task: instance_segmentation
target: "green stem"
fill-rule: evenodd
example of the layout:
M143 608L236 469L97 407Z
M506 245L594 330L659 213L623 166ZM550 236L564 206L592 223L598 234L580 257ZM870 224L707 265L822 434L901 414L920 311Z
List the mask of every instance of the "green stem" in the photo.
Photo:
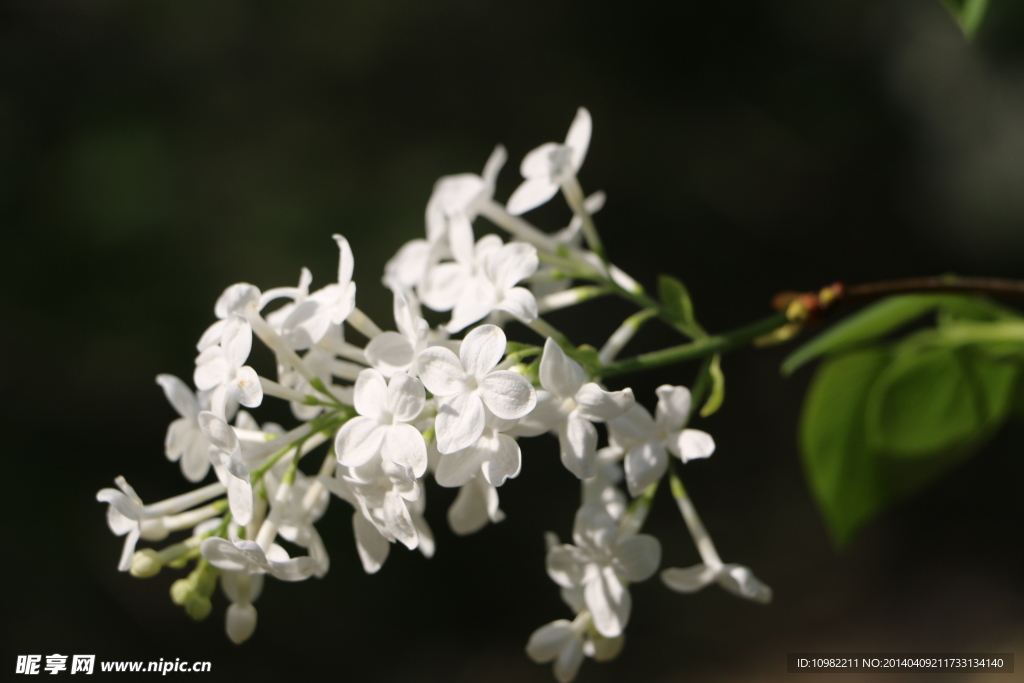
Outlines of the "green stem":
M779 313L728 333L709 336L689 343L644 354L600 367L595 374L602 378L669 365L685 361L708 357L717 353L723 353L745 345L762 336L788 323L785 313Z

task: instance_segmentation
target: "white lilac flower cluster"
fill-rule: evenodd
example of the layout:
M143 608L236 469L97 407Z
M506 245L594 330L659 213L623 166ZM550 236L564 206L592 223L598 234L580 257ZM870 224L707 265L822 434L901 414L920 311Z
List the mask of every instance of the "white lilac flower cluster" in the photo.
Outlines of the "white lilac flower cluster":
M297 286L266 290L242 282L228 287L213 306L217 320L199 338L193 376L195 391L179 378L162 374L156 379L179 416L167 429L165 454L198 489L148 506L122 477L96 497L107 505L110 530L125 537L119 568L140 577L155 576L164 566L194 569L172 584L171 597L196 619L206 618L218 582L227 597L226 631L237 644L253 635L264 575L295 582L327 574L330 559L315 525L334 494L352 506L356 552L367 574L380 571L394 542L432 556L435 542L425 516L426 478L459 491L446 517L454 532L467 535L503 518L497 489L523 469L519 439L551 432L558 440L562 465L585 485L570 545L548 536L547 570L575 617L544 624L528 639L527 654L537 662L553 661L557 680L572 680L585 655L603 661L619 653L632 608L628 585L652 577L660 563L660 542L639 531L655 488L668 471L671 456L686 461L712 455L715 443L706 432L685 428L691 414L691 393L683 386L660 386L654 417L635 400L631 389L608 391L579 360L579 350L539 316L617 287L635 290L639 286L598 254L591 215L605 201L601 193L585 199L576 177L592 135L590 113L580 109L563 144L547 143L527 154L520 168L525 179L504 207L492 198L506 152L498 146L481 174L448 175L437 182L426 210L426 238L407 242L386 265L383 282L393 293L394 330L383 331L356 306L353 254L345 237L334 235L340 256L336 280L311 292L312 275L303 268ZM771 593L743 566L722 564L677 478L672 488L704 562L692 568L664 570L663 581L673 590L690 593L714 581L744 597L766 602ZM561 189L575 215L568 229L545 234L518 216L553 198ZM299 425L291 429L257 421L240 407L257 408L269 396L287 401ZM254 335L273 352L277 367L262 375L248 364ZM501 326L514 319L537 331L544 344L509 343ZM632 335L623 327L600 351L601 362L610 362ZM476 237L474 223L481 216L512 235L511 242L491 233ZM159 541L180 530L191 535L161 549L135 549L140 540ZM324 444L327 448L320 467L300 469L298 464ZM446 323L431 328L420 307L451 314ZM346 339L346 325L368 341L362 348ZM606 425L609 446L599 449L598 424ZM306 552L292 558L278 539ZM589 280L599 286L571 288L572 280Z

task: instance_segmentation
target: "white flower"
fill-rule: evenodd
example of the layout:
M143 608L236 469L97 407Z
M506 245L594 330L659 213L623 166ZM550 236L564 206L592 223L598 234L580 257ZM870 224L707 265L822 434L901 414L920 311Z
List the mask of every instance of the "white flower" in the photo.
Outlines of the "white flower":
M253 516L254 497L248 469L242 458L241 444L231 426L212 412L204 411L198 415L199 425L212 446L217 459L214 463L214 468L218 478L227 490L230 509L235 522L242 526L249 524Z
M350 245L343 236L336 234L332 236L338 245L340 252L337 283L328 285L310 295L301 304L297 304L282 324L285 337L292 348L299 350L315 345L326 335L331 324L338 325L345 321L355 308L356 285L352 280L354 265L354 259Z
M644 407L638 403L624 415L609 422L610 439L615 447L625 454L625 470L628 489L633 496L638 495L647 486L661 478L668 467L668 451L680 458L684 463L693 459L709 457L714 451L715 445L711 436L703 431L683 428L689 418L691 403L690 391L684 387L663 385L656 390L659 399L654 419Z
M525 180L515 191L507 203L507 211L513 215L519 215L539 206L551 199L558 191L562 184L575 176L584 161L588 148L592 130L592 121L588 111L581 107L577 112L563 144L553 143L546 143L528 153L522 162L520 170Z
M466 484L480 473L488 485L496 487L501 486L506 479L518 477L521 467L521 451L515 439L501 432L515 425L515 420L503 420L487 413L483 432L476 442L464 449L449 453L442 453L435 476L436 481L443 487L458 487Z
M576 516L573 532L574 545L566 544L553 547L548 551L547 562L548 575L563 588L583 588L584 601L598 633L608 638L619 637L627 624L631 609L631 597L624 582L638 582L647 579L655 572L660 561L660 544L653 536L642 534L619 537L617 524L602 505L587 504L580 508Z
M404 372L415 378L419 372L416 360L419 352L427 348L429 328L428 323L414 311L406 295L400 289L393 292L393 307L394 317L398 332L385 331L370 340L365 349L365 355L370 364L382 373L384 377L390 377L397 372Z
M494 192L497 175L507 159L505 150L500 144L494 150L486 163L482 176L467 173L442 177L436 183L426 209L427 240L432 244L447 238L453 225L455 229L464 232L469 229L472 222L477 216L482 205L490 201Z
M539 264L536 248L532 245L520 242L513 242L483 256L476 275L462 291L453 308L451 321L445 326L448 331L454 333L496 311L508 313L525 323L535 320L538 314L536 298L527 288L515 286L522 280L534 274Z
M401 372L395 373L387 384L379 371L369 368L360 373L356 382L354 398L356 411L361 415L346 422L336 435L335 448L339 462L348 467L359 467L379 453L386 461L407 467L417 478L425 473L427 465L426 445L422 436L416 428L407 423L415 419L425 408L425 392L422 382Z
M198 415L203 406L196 394L181 380L173 375L163 374L157 376L157 382L162 388L168 400L181 417L169 425L165 439L165 453L168 459L173 462L180 461L181 470L186 479L193 483L201 481L207 474L210 466L209 453L210 443L203 433L198 422Z
M560 619L544 625L532 633L526 648L526 654L537 663L554 662L553 667L555 678L561 683L568 683L575 678L584 658L584 637L586 630L586 620L578 619L572 622L564 619Z
M493 370L504 354L506 343L505 334L495 325L481 325L467 334L461 345L458 358L450 349L434 346L423 351L418 358L421 379L428 390L440 398L435 426L438 450L442 453L453 453L474 444L482 435L485 424L485 408L499 418L506 420L518 419L529 413L536 404L536 392L525 377L514 372Z
M227 287L218 298L213 311L218 320L206 329L197 345L197 350L201 352L205 349L219 343L228 318L235 313L248 319L249 315L262 309L260 289L248 283L237 283Z
M772 600L772 590L759 580L747 567L737 564L707 564L701 563L688 568L670 568L663 571L661 577L666 586L675 591L685 593L695 592L715 581L731 593L741 597L765 604Z
M224 493L224 488L219 482L146 506L135 491L121 475L114 479L118 489L104 488L96 494L97 501L108 504L107 516L108 526L115 535L126 537L118 567L120 571L129 571L136 544L141 539L157 541L166 538L169 532L185 528L209 518L215 514L214 510L198 510L198 517L188 513L177 518L171 516Z
M386 264L383 284L390 289L408 292L421 288L425 280L432 253L432 245L425 239L414 239L404 244Z
M249 321L238 313L232 313L226 320L222 328L219 343L202 350L196 360L193 382L200 391L211 391L211 409L224 418L229 395L246 407L257 407L262 403L263 391L258 375L252 367L244 365L252 348L252 330Z
M537 408L516 428L516 433L528 436L551 430L556 432L559 439L562 462L567 469L581 479L588 479L596 475L596 456L597 432L592 423L610 420L623 415L635 402L631 388L615 392L604 391L597 383L588 382L582 367L567 356L553 339L547 338L540 364L539 375L543 391L538 392Z
M452 531L460 535L467 535L477 531L486 525L488 521L495 523L502 521L505 517L504 513L499 509L499 499L496 487L492 485L483 477L474 477L461 487L458 494L448 510L447 517Z
M316 574L316 563L310 556L290 558L287 552L280 545L272 544L266 552L256 541L238 539L232 540L212 537L204 540L201 546L201 552L204 558L216 567L223 570L256 574L268 573L282 581L302 581Z

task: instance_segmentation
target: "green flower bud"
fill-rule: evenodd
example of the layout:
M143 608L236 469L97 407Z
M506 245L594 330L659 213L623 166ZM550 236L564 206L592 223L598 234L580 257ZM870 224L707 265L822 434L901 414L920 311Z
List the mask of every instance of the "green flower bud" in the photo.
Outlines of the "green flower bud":
M186 610L190 617L197 621L202 621L209 615L212 609L212 604L209 598L194 593L188 600L185 606Z

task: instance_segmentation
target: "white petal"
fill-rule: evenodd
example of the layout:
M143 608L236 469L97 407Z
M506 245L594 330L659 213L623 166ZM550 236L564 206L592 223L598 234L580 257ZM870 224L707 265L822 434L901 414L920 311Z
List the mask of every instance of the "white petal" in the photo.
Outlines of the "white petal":
M641 440L645 440L653 438L657 432L655 423L649 412L640 404L634 404L623 416L609 421L608 425L610 434L613 440L621 444Z
M715 447L714 439L708 434L702 431L693 429L686 429L681 431L675 439L669 441L669 447L672 452L680 457L684 463L694 459L705 458L713 454Z
M194 393L184 382L175 376L167 374L157 375L156 381L162 388L168 400L181 417L195 420L199 411L199 405Z
M528 380L523 376L511 371L495 371L487 375L481 383L480 398L495 416L505 420L513 420L524 417L533 410L537 401L536 392Z
M247 555L241 552L232 542L222 538L212 537L204 540L201 545L201 551L203 558L219 569L249 573L259 569L257 564Z
M210 411L202 411L198 417L198 423L204 435L220 452L230 455L240 454L241 448L240 443L233 429L222 419Z
M404 500L395 491L390 491L385 495L384 504L384 512L385 522L389 531L394 535L396 539L411 550L415 549L418 544L418 534L406 504Z
M370 461L380 450L386 430L373 419L366 417L356 417L345 423L339 431L335 440L335 451L341 464L350 467L358 467Z
M442 454L434 477L438 484L448 488L465 486L480 472L481 464L491 456L491 451L484 447L475 444L467 448L451 453Z
M414 348L411 342L403 335L392 331L385 331L368 342L364 350L368 362L386 377L391 377L394 373L408 370L414 358Z
M573 538L576 545L581 548L588 550L591 554L602 555L610 551L615 545L618 529L617 523L601 505L595 504L589 504L581 507L576 513L573 530Z
M418 416L423 410L425 406L425 390L421 381L401 372L394 375L388 384L385 405L387 411L391 413L396 421L409 422Z
M544 663L554 660L566 646L571 639L580 639L573 629L570 621L562 619L541 626L531 635L526 648L527 655L536 663Z
M230 393L241 405L252 408L257 407L262 403L263 395L262 385L256 372L251 366L244 366L238 369L235 378L230 387Z
M700 590L715 580L719 570L703 564L698 564L687 568L670 568L663 571L661 577L666 586L677 592L690 593Z
M660 479L667 469L668 462L666 449L661 443L646 441L631 448L627 454L624 461L627 486L631 495L637 496L649 485Z
M560 454L563 465L576 476L581 479L588 479L596 475L596 447L598 435L595 427L590 422L579 416L577 412L573 411L559 429Z
M483 431L485 422L484 406L479 397L474 394L460 394L439 403L435 426L438 450L444 454L461 450L475 443L480 437Z
M617 637L622 633L629 620L631 608L631 597L628 590L617 577L611 567L604 567L597 578L591 581L585 586L584 595L586 603L591 612L595 628L602 635L609 638Z
M655 537L645 534L641 534L623 539L617 543L613 562L616 573L625 580L632 583L644 581L654 574L660 564L661 554L660 544Z
M387 383L379 371L368 367L360 372L355 385L354 406L357 412L361 415L375 418L379 416L386 407L388 390Z
M364 517L358 510L353 516L353 524L357 550L365 572L369 574L377 573L389 555L390 543L380 533L375 526Z
M691 396L689 390L685 387L679 386L661 385L656 390L658 401L655 414L655 421L660 430L673 430L680 429L689 419L691 407Z
M423 437L416 428L408 424L398 424L384 428L385 435L381 451L384 458L394 463L402 465L410 469L417 478L425 474L427 466L427 449Z
M601 422L611 420L621 416L634 405L635 400L632 390L628 388L624 390L615 392L609 392L602 389L596 383L590 382L582 386L575 396L575 400L578 406L577 410L581 416L593 422Z
M585 375L581 366L576 362L568 357L554 339L548 338L545 343L544 349L539 368L539 375L542 386L548 391L561 398L567 398L575 396L585 382Z
M477 377L484 377L498 364L505 352L506 344L506 337L500 328L494 325L481 325L467 334L460 348L459 355L461 363L467 374Z
M261 296L260 290L253 285L246 283L239 283L230 286L224 290L216 302L214 310L215 314L218 318L225 319L236 312L242 314L249 309L254 309L258 306Z
M426 274L424 285L419 292L423 302L428 308L437 311L450 311L458 300L470 278L471 272L470 266L459 263L442 263L429 268Z
M244 526L252 522L254 503L253 490L247 478L243 479L235 476L227 476L226 484L228 500L233 519L239 525Z
M339 284L345 285L351 282L354 266L354 257L350 246L347 240L341 235L336 234L332 236L336 242L340 251L339 259L338 280Z
M420 378L427 390L436 396L448 396L461 392L465 385L466 372L459 358L448 348L438 346L428 348L421 352L417 358Z
M491 491L497 497L496 491L488 485L481 486L476 480L472 480L460 488L459 492L452 504L447 511L447 519L453 532L460 535L467 535L477 531L487 524L490 518L489 512ZM442 457L455 457L456 454Z
M556 143L550 142L542 145L532 150L526 155L521 163L520 168L521 175L526 179L550 177L551 173L551 159L553 155L557 153L562 146Z
M510 215L517 216L527 212L545 203L557 194L560 186L546 176L524 180L509 198L506 209Z
M533 245L521 242L515 242L505 245L486 259L485 266L489 279L502 291L511 289L522 280L535 274L539 265L537 250Z
M592 122L590 114L586 108L579 108L566 137L565 145L572 148L572 162L574 170L578 171L585 159L592 133Z
M218 386L228 378L230 369L228 361L221 346L212 346L203 350L195 360L196 364L193 377L193 382L200 391L210 390Z
M588 570L589 556L579 547L568 544L561 544L550 549L546 557L546 567L549 577L558 585L567 588L580 587L588 577Z
M250 324L245 318L236 313L229 317L223 329L220 345L224 350L225 357L233 368L239 368L245 363L251 350L252 342L252 332Z
M759 580L746 566L731 564L723 567L718 574L717 578L720 585L736 595L764 604L770 603L772 597L772 592L770 588Z
M521 451L515 439L500 433L497 437L498 449L490 455L488 459L483 462L481 469L485 480L492 486L497 487L502 485L506 479L518 477L521 467Z
M567 642L565 646L559 653L554 663L553 670L556 680L560 683L570 683L576 676L584 658L583 643L582 638L578 637Z
M533 293L522 287L516 287L506 291L502 299L495 305L495 309L507 312L514 316L522 322L527 323L535 321L539 314L536 298Z

